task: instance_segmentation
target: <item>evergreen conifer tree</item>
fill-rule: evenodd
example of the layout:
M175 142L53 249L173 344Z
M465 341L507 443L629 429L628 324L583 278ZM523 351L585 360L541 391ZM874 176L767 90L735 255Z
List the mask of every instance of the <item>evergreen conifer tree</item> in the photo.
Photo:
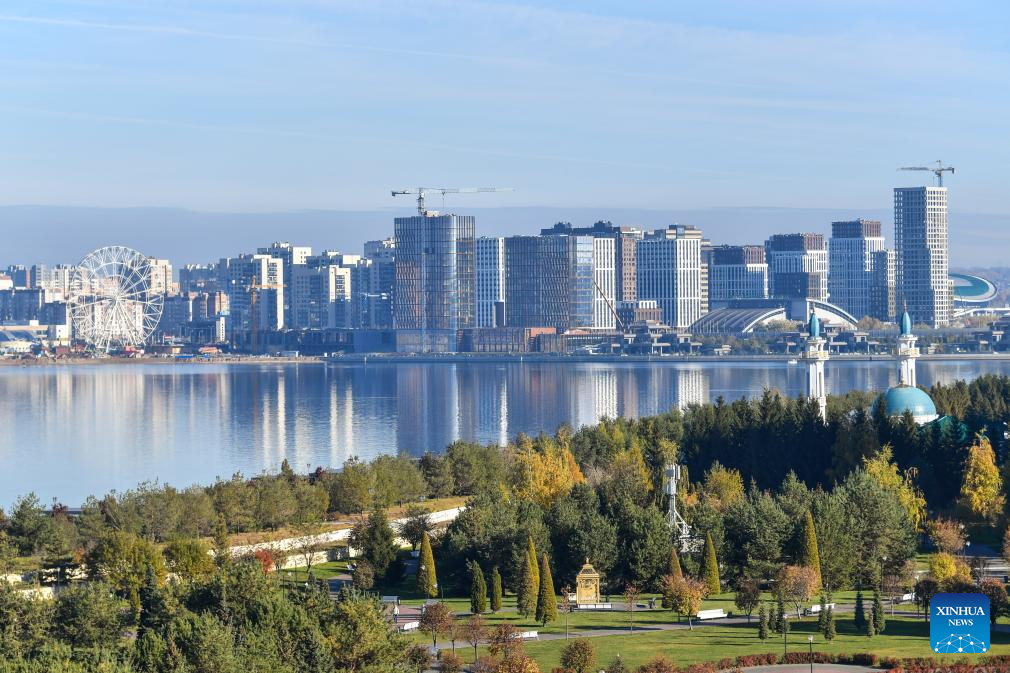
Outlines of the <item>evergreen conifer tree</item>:
M854 617L853 615L855 629L860 633L865 630L866 616L864 610L864 605L863 596L861 590L857 590L855 600Z
M490 607L492 612L497 612L501 610L503 597L502 594L502 585L501 576L497 566L492 569L491 582Z
M759 607L758 616L758 637L762 640L768 640L769 635L768 612L763 604Z
M525 617L529 617L535 614L538 597L538 593L534 589L533 575L529 563L523 562L520 567L521 574L517 590L517 610L519 614Z
M683 579L683 573L676 546L672 548L669 564L668 574L679 579Z
M870 618L865 620L865 632L868 638L873 638L876 634L874 619Z
M820 610L818 614L818 630L823 633L825 631L827 615L826 600L825 595L821 592L819 606Z
M721 588L720 583L719 568L713 541L710 533L706 533L705 553L703 567L702 578L710 595L714 595L719 593Z
M776 610L774 618L774 629L776 633L783 633L786 627L785 608L783 593L780 591L777 597Z
M540 561L532 537L528 535L527 559L527 563L529 567L532 586L532 599L534 604L539 594L539 588L540 580L539 569Z
M821 586L821 572L818 543L812 515L808 509L804 522L803 537L800 558L800 564L813 570L816 575L817 581L817 585Z
M875 632L879 634L884 632L886 625L886 618L881 597L879 591L874 591L874 600L872 609L872 613L875 630Z
M824 633L825 640L832 641L837 634L832 606L827 609L827 615Z
M431 546L428 534L425 532L422 536L418 562L417 579L417 588L419 593L426 598L435 598L438 594L436 569Z
M540 569L540 577L538 598L536 608L536 618L538 622L545 626L557 619L557 598L554 589L553 581L548 558L546 554L543 554Z
M487 587L482 570L476 561L471 561L469 565L472 578L470 600L471 614L483 614L487 609Z

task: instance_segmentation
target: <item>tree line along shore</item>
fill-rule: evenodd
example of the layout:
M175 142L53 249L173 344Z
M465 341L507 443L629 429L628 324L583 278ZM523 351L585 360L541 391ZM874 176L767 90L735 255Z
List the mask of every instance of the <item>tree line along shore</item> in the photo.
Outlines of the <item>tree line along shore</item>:
M504 447L455 442L442 453L348 461L338 470L296 474L286 464L279 474L222 479L208 486L141 485L131 491L90 498L74 516L61 504L45 507L29 493L0 514L0 576L41 569L65 585L54 600L29 598L13 584L0 583L0 671L410 670L403 653L420 638L397 633L376 596L388 591L419 600L470 599L471 612L525 619L548 630L563 618L565 592L587 559L602 576L603 590L615 596L651 596L673 623L715 600L754 618L749 637L756 643L784 628L778 612L859 598L865 605L859 635L881 638L875 602L910 593L922 602L938 590L985 590L998 617L1006 612L1005 586L974 569L965 551L968 540L1000 549L1006 527L1007 420L1010 416L1010 378L989 376L933 387L929 392L946 422L920 426L909 416L890 418L866 392L830 398L826 424L809 401L767 392L757 399L699 405L638 420L606 419L595 425L531 437L521 435ZM317 567L295 583L273 569L274 557L231 558L235 536L286 531L309 538L337 520L354 523L349 543L360 554L341 599L334 601ZM538 660L554 663L569 642L517 644L506 623L496 623L479 643L487 670L532 670ZM684 464L677 503L698 542L688 550L675 550L666 517L665 467ZM427 517L431 499L464 498L467 508L447 526L434 527ZM403 522L394 530L387 509L403 505ZM815 628L827 644L826 609ZM419 559L399 547L398 536L417 548ZM508 607L492 611L496 590ZM675 648L681 631L669 631L669 647ZM435 625L434 640L448 627Z

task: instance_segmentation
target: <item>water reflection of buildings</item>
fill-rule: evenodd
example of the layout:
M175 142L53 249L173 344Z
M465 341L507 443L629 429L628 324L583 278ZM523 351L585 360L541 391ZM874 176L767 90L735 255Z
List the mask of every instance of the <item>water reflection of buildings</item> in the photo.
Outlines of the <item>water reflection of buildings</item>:
M61 367L0 367L0 502L9 502L27 489L36 489L45 503L54 495L75 506L87 494L134 487L139 481L155 479L181 487L228 477L237 470L249 476L277 468L285 457L297 471L310 466L338 467L351 455L369 459L381 453L439 451L455 439L503 443L520 433L554 432L561 423L592 424L602 417L651 415L722 396L729 400L758 395L767 387L794 396L805 390L805 371L782 362L733 361L729 363L491 363L358 365L328 368L314 365L286 366L144 365ZM827 369L829 390L835 395L854 390L883 390L896 383L896 371L890 359L879 362L832 360ZM985 372L1010 373L1010 361L928 361L920 363L920 382L927 386L938 380L969 379Z

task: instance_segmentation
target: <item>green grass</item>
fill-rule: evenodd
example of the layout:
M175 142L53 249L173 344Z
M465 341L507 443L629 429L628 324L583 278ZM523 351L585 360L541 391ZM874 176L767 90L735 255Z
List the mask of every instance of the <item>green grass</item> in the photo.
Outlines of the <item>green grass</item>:
M638 666L661 654L681 665L707 661L717 662L721 658L772 652L782 655L783 641L781 635L766 641L758 640L755 627L739 626L698 626L694 631L682 630L644 632L636 635L604 636L590 639L597 649L598 664L606 665L619 653L627 666ZM884 634L869 639L864 635L856 634L850 617L837 620L838 637L828 644L818 633L816 618L794 622L789 635L789 652L807 652L807 636L814 635L814 651L849 654L871 652L880 656L913 657L931 656L929 649L928 623L918 620L897 617L888 621ZM558 665L563 640L529 643L526 652L535 659L544 671ZM993 632L993 646L990 654L1010 654L1010 634Z
M312 566L312 573L315 578L321 580L329 579L349 572L347 567L348 561L346 560L335 561L318 564ZM305 567L299 567L277 571L277 575L283 580L288 580L300 582L306 582L308 574Z

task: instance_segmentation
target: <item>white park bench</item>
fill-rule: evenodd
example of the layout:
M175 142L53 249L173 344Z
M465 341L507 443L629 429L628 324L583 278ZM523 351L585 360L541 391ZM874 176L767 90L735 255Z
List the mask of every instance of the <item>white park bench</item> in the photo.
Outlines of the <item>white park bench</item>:
M613 610L613 603L599 603L597 604L586 604L578 605L577 608L579 610Z
M390 604L394 604L398 605L400 601L398 596L381 596L381 602L383 603Z
M528 640L539 640L539 636L538 631L527 631L520 633L520 638L525 641Z
M721 608L719 609L702 610L697 613L696 618L701 621L703 620L718 619L727 617L726 612Z
M405 622L399 627L400 631L405 632L414 631L418 630L420 625L419 621L408 621L410 622Z
M816 604L803 611L807 615L812 615L821 613L821 608L820 604ZM833 610L835 607L835 603L829 603L825 605L825 609L829 608Z

